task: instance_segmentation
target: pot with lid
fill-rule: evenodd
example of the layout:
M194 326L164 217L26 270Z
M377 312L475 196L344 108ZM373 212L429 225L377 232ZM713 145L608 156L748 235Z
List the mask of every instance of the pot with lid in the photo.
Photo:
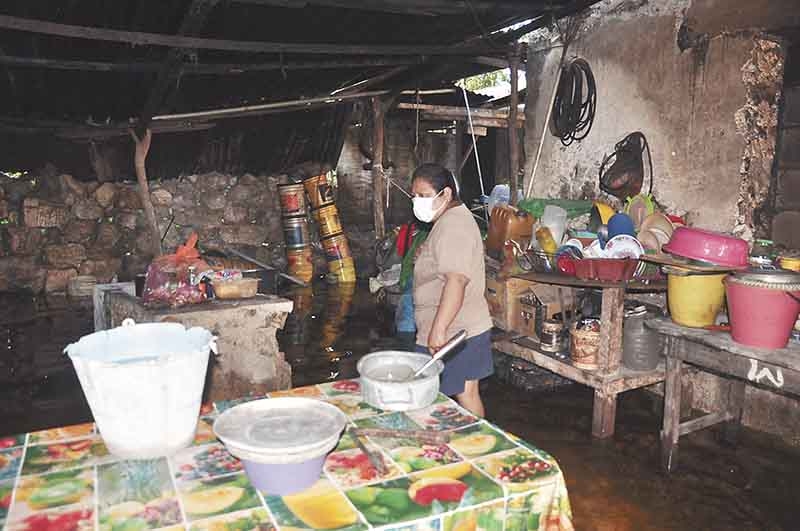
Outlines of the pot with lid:
M800 273L784 270L748 270L729 275L725 280L732 337L736 342L755 347L774 349L786 347L800 310Z
M240 459L251 483L257 488L270 494L285 495L304 490L314 484L320 476L326 456L337 444L347 421L345 416L336 406L319 400L295 397L283 397L252 401L238 405L222 413L214 423L214 433L225 445L230 453Z

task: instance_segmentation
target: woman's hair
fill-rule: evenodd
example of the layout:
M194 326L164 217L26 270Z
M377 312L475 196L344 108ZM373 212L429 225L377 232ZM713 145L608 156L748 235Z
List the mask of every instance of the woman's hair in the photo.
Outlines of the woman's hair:
M434 189L438 193L446 188L450 188L453 200L459 200L459 186L453 173L442 165L434 163L426 163L416 168L411 179L422 179L429 183Z

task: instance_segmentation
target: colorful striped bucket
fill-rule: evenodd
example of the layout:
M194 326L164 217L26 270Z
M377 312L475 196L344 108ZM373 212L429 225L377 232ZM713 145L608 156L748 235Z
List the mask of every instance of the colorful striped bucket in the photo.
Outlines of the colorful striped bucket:
M332 204L312 211L312 215L319 225L319 233L321 238L324 238L337 235L343 233L343 229L336 204Z
M332 204L334 201L333 190L327 180L326 174L322 174L303 180L303 185L307 194L312 207L317 209Z
M348 240L344 234L340 234L324 238L321 241L328 262L351 258L352 256Z
M306 201L303 184L288 183L290 184L283 184L278 186L278 189L282 214L285 217L297 216L306 214Z

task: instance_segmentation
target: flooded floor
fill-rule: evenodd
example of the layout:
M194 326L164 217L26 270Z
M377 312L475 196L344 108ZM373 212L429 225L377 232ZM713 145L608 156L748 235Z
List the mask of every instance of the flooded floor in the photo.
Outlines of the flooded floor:
M620 396L616 434L612 441L601 443L589 439L593 393L578 384L547 388L538 392L526 392L494 377L483 384L488 418L507 430L517 434L556 456L565 473L578 531L742 530L800 530L800 451L751 430L744 430L741 443L735 449L718 443L714 428L681 438L680 470L666 477L658 468L658 435L661 419L659 405L647 391L633 391ZM25 296L0 294L0 417L0 435L80 422L91 418L75 375L62 348L93 330L91 309L66 307L58 301L36 302ZM295 299L297 310L288 320L279 342L293 368L293 384L297 386L357 376L356 361L369 351L397 348L398 342L392 336L392 315L362 287L353 292L320 287L286 294Z

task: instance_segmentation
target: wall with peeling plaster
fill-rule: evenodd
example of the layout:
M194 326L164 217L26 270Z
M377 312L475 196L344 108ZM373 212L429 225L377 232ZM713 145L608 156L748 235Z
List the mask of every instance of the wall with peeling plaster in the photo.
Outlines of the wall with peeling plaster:
M575 41L569 47L565 57L581 56L590 62L597 84L597 111L593 128L585 140L564 148L558 139L547 133L532 187L532 195L542 197L598 198L598 170L604 155L611 152L615 143L632 131L643 131L650 143L654 165L654 196L669 212L685 214L693 225L716 230L734 231L746 237L769 229L777 105L783 73L782 50L773 42L757 38L750 25L756 22L762 30L777 22L787 23L788 18L777 16L784 0L771 4L763 0L726 0L725 19L713 20L720 7L717 0L605 0L595 5L582 21ZM544 29L531 38L527 69L528 95L526 113L526 190L529 183L563 50L554 34ZM744 424L782 436L792 444L800 445L796 429L800 419L800 402L748 386ZM703 373L693 376L693 406L707 411L719 410L727 396L725 380ZM749 4L738 19L731 4ZM754 8L760 16L747 17Z
M751 58L754 42L752 35L743 33L712 35L698 34L685 24L684 13L692 6L689 0L607 0L596 5L582 22L576 40L569 46L567 57L580 56L590 61L598 86L597 113L592 131L584 141L564 148L555 137L547 134L532 188L534 196L595 197L599 195L598 170L604 154L611 152L615 143L637 129L645 134L651 146L655 171L654 193L658 201L670 211L687 215L693 224L716 230L732 231L741 218L739 206L742 160L747 146L744 137L737 131L735 115L748 101L747 89L742 80L742 67ZM530 178L563 47L551 47L550 33L542 32L534 36L530 45L526 137L526 183Z

